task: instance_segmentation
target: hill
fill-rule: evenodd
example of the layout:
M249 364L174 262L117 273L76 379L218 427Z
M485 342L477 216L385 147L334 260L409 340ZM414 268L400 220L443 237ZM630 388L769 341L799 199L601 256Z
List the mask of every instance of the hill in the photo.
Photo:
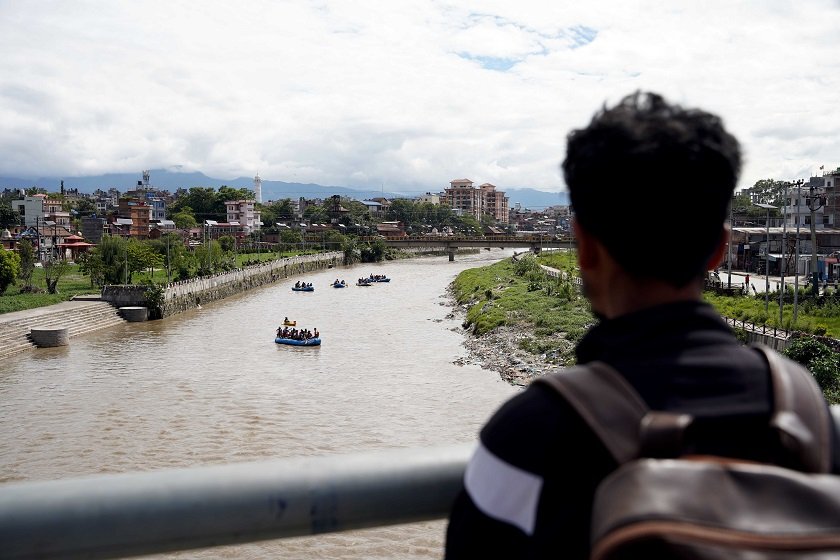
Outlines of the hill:
M325 198L336 194L360 200L383 196L390 198L404 198L410 196L404 193L375 190L354 189L340 186L325 186L317 184L262 180L262 197L264 201L303 197L310 198ZM179 188L202 187L210 187L217 188L223 185L236 188L246 188L253 189L253 179L245 177L230 179L219 179L210 177L200 172L176 172L165 170L150 170L151 185L157 188L173 192ZM106 190L112 187L124 192L135 188L142 175L138 173L115 173L93 176L70 177L64 179L65 188L76 188L80 191L88 193L100 189ZM530 188L511 188L505 190L512 208L518 203L523 208L538 210L555 205L568 204L568 193L542 191ZM59 191L62 178L50 177L42 177L35 179L26 179L10 177L0 177L0 190L7 188L13 189L37 186L51 192ZM440 189L429 189L434 192Z

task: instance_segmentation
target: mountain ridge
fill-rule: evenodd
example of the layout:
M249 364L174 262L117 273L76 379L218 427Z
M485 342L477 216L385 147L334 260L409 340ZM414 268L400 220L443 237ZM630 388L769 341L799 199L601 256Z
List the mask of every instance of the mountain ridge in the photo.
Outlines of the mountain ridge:
M262 197L264 201L303 197L312 198L325 198L336 194L360 200L383 196L387 198L409 198L414 197L405 193L335 186L326 186L313 183L303 183L262 180ZM232 179L219 179L208 176L201 172L175 172L164 170L150 170L150 186L160 189L173 191L179 188L206 187L217 188L224 185L234 188L247 188L253 190L253 178L239 177ZM82 192L91 193L98 189L116 188L122 192L136 188L140 173L109 173L100 175L63 178L65 189L75 188ZM550 206L568 204L568 194L564 192L552 192L524 187L518 188L499 189L507 194L512 209L518 203L522 208L533 209L541 209ZM40 177L36 179L28 179L12 177L0 177L0 190L5 188L16 189L37 186L51 192L59 192L62 179L54 177Z

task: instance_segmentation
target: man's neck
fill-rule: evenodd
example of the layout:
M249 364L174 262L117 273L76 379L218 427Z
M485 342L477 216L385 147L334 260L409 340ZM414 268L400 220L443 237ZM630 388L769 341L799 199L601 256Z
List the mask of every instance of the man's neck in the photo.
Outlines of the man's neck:
M692 282L685 286L677 288L665 282L648 279L642 280L621 275L622 277L609 282L608 289L602 293L599 302L593 304L604 317L610 319L645 309L671 303L702 300L702 288L699 282Z

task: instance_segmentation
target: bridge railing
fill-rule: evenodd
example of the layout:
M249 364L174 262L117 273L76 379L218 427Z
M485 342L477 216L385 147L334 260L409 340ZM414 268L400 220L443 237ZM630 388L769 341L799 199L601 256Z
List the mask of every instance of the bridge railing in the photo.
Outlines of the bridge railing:
M378 236L361 236L356 239L360 242L374 242L379 240L389 242L433 242L437 243L446 242L456 243L461 242L486 242L491 246L494 242L517 243L527 244L538 243L574 243L573 238L559 238L552 236L542 235L496 235L476 236L454 235L416 235L394 236Z
M404 449L324 457L306 457L153 472L106 475L85 478L0 485L0 559L67 558L113 558L308 535L445 518L457 494L472 445L459 445L426 449Z

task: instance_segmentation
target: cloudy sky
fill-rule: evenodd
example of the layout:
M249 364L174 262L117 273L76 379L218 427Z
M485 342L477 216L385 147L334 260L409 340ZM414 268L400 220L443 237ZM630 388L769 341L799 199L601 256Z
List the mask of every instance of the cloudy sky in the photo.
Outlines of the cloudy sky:
M551 191L565 190L559 168L568 129L584 125L598 107L637 89L657 91L680 103L718 112L745 147L746 161L741 188L763 178L792 179L840 166L840 0L573 1L569 0L461 1L409 0L86 1L0 0L0 176L29 177L86 175L162 168L198 171L220 179L259 174L265 179L417 193L444 188L454 178Z

